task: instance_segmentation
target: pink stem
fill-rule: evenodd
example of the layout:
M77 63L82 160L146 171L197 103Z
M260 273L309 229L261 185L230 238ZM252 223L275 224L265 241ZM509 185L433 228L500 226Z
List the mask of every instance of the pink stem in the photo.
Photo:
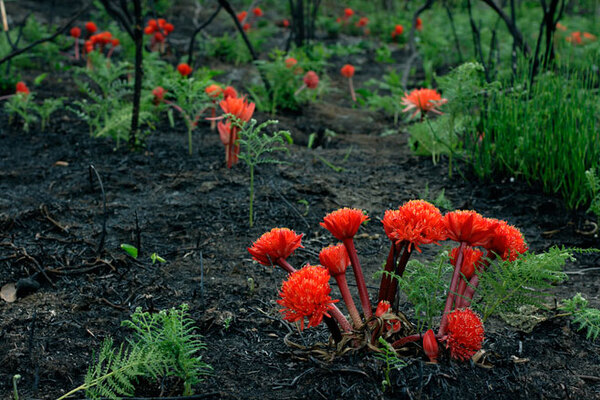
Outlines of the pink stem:
M450 286L447 296L447 298L438 333L438 336L446 333L447 326L448 322L447 319L448 315L451 311L455 296L456 289L460 278L460 271L462 266L463 260L463 253L466 246L466 242L461 242L458 252L457 260Z
M292 273L296 271L296 269L291 266L286 260L282 258L278 258L278 259L274 261L274 264L278 265L287 272L291 274Z
M345 273L341 273L334 276L334 277L339 288L343 299L349 312L351 318L353 323L356 328L360 328L362 325L362 321L359 313L354 302L349 289L346 278Z
M214 118L216 117L216 109L214 106L212 109L211 116L213 119L211 119L211 123L210 128L214 131L216 127L216 120Z
M75 60L79 60L79 41L76 37L75 42Z
M395 270L395 276L402 277L411 254L410 248L411 244L407 241L405 244L404 250L399 260ZM392 279L390 286L387 291L385 300L389 301L392 305L394 302L398 285L398 279Z
M455 300L456 306L456 308L463 308L464 306L462 305L464 301L464 294L467 287L467 283L464 277L461 274L461 278L457 289L457 295Z
M381 301L386 299L386 296L389 286L391 283L392 278L389 274L394 270L397 251L396 250L396 243L392 242L388 255L380 284L380 287L378 297L378 303Z
M350 258L357 286L362 308L366 320L370 319L372 315L372 307L369 298L363 273L361 267L354 244L352 238L345 238L343 242Z
M303 84L294 94L294 96L296 96L301 92L307 87L306 84Z
M356 102L356 95L354 90L352 77L350 77L349 80L349 85L351 96L353 101Z
M352 328L350 324L346 318L341 312L338 307L331 303L331 307L328 311L331 316L332 317L337 321L344 332L351 332Z
M392 343L392 347L397 348L401 347L406 344L410 342L414 342L419 340L422 338L422 334L414 334L399 339L395 341Z
M470 280L469 282L469 286L465 289L462 300L461 305L460 303L461 308L468 307L470 306L473 297L477 287L479 283L479 277L476 273Z

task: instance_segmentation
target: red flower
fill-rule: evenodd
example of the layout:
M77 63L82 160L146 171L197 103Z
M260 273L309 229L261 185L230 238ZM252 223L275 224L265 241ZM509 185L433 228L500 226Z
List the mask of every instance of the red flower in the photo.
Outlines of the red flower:
M484 338L484 330L483 325L479 317L472 310L468 309L457 309L448 315L448 346L450 349L451 357L460 360L466 360L471 358L475 353L481 349Z
M279 259L287 259L298 247L303 247L301 244L302 234L298 235L292 230L285 228L274 228L269 232L265 233L253 243L252 247L247 249L254 259L261 264L268 266L273 264Z
M284 319L291 322L295 322L300 321L300 327L304 330L304 321L305 317L309 319L308 327L319 325L322 321L324 315L329 317L328 310L332 309L333 303L339 300L333 300L330 296L331 288L329 284L330 275L326 269L319 266L314 266L308 265L289 275L288 280L283 282L280 293L281 299L276 302L285 308L279 311L284 314Z
M177 66L177 70L181 75L185 77L191 74L192 70L192 68L186 63L182 63Z
M155 33L154 34L154 40L159 43L160 43L164 42L165 38L165 37L161 32L157 32ZM190 71L191 73L191 70Z
M565 40L570 43L577 45L583 44L582 43L581 32L577 31L572 33L571 34L571 35L566 37Z
M120 45L120 42L118 38L114 38L113 40L112 38L111 45L114 47L116 47Z
M344 245L341 242L340 244L327 247L322 249L319 255L319 260L321 265L327 268L331 276L335 276L337 275L344 274L347 268L350 264L350 259Z
M380 317L382 316L390 310L391 306L392 305L388 302L390 301L383 300L378 303L375 314L376 317Z
M85 25L85 27L86 31L90 34L94 34L97 30L97 27L95 23L93 22L87 22Z
M510 225L506 221L500 220L491 220L497 224L494 234L488 249L496 253L504 260L514 261L521 254L527 251L528 249L523 236L519 229Z
M496 227L498 222L484 218L479 214L474 211L469 211L460 210L447 213L444 217L448 234L448 239L458 242L465 242L472 247L479 246L487 247L494 237Z
M363 17L359 19L359 20L356 24L357 27L364 27L368 24L369 20L367 17Z
M396 36L402 35L404 30L402 25L396 25L394 30L393 30L391 34L392 38L393 38Z
M566 31L567 29L567 27L562 24L558 22L557 24L556 22L556 29L563 31Z
M30 91L26 85L23 81L19 81L16 85L16 93L22 93L25 95L31 94L30 93Z
M154 28L150 26L146 26L144 29L144 33L147 35L151 35L151 34L155 33L155 29Z
M290 23L288 19L283 19L282 21L282 25L284 28L288 28L290 25Z
M233 115L237 118L243 121L248 122L252 116L255 108L255 103L248 103L244 97L239 98L235 97L228 97L220 102L220 106L224 113Z
M432 363L436 363L438 358L439 350L438 343L435 337L435 335L432 329L429 329L423 337L423 349L426 354Z
M584 38L591 41L595 41L597 38L596 36L588 32L583 32L583 38Z
M70 35L74 38L79 38L81 35L81 29L78 27L72 27L70 31Z
M354 237L362 223L370 219L361 209L342 208L330 213L324 217L324 221L319 224L326 229L335 237L340 240L342 240Z
M210 97L214 99L218 98L223 92L223 90L219 85L215 84L211 84L205 89L205 93Z
M438 114L442 114L436 107L446 103L448 99L443 99L437 91L433 89L416 89L405 95L402 100L402 104L406 106L402 111L406 112L411 110L415 110L411 117L415 116L420 112L423 114L430 111Z
M164 100L164 97L167 91L163 88L159 86L152 90L152 93L154 97L153 103L156 105L157 105Z
M422 29L422 21L420 17L417 17L416 24L416 29L419 31L423 30Z
M472 277L474 273L476 268L480 271L481 259L483 256L483 252L468 246L463 249L463 256L461 270L460 272L468 279ZM450 255L450 261L452 265L456 267L456 264L458 256L458 252L459 248L453 248Z
M93 51L94 47L94 45L92 41L90 40L86 40L84 44L84 48L86 52L86 53L90 53Z
M166 24L166 20L162 18L159 18L157 21L159 28L164 29L164 28Z
M340 70L342 75L347 78L352 78L355 72L355 68L351 65L350 64L346 64Z
M255 17L259 17L263 16L263 12L261 8L259 7L255 7L252 11Z
M166 35L170 34L174 29L174 25L170 23L166 23L163 28L163 31L164 29Z
M243 11L237 14L237 18L239 22L242 22L246 19L247 13L246 11Z
M397 210L387 210L382 221L387 235L393 242L397 243L405 240L409 242L409 246L414 245L416 249L420 252L419 245L435 243L446 239L447 235L445 222L438 208L427 202L422 200L413 200L404 204Z
M354 15L354 11L350 8L345 8L344 11L344 16L346 19L352 17Z
M295 66L297 64L297 60L291 56L284 61L287 68L291 68Z
M309 89L316 89L319 83L319 78L317 74L313 71L308 71L305 75L303 79L304 83Z
M243 30L246 32L248 32L251 28L251 24L249 23L245 23L243 26Z
M225 100L229 98L230 97L236 98L238 95L236 91L233 87L229 86L227 86L223 91L224 98Z

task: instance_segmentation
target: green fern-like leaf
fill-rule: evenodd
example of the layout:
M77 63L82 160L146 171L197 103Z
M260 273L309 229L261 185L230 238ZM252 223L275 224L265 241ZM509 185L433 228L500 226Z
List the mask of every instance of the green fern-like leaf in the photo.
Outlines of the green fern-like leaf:
M577 331L586 330L586 338L595 341L600 335L600 310L598 309L588 307L588 302L579 292L571 299L564 300L563 307L564 309L573 314L573 321L577 326Z

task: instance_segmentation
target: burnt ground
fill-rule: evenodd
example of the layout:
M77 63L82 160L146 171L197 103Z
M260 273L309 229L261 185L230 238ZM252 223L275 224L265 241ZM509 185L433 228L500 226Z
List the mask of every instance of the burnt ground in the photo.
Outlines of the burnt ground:
M447 164L411 155L405 133L384 137L379 134L393 126L389 117L352 108L345 94L346 83L337 77L338 66L329 71L337 91L324 103L307 106L297 113L278 115L282 128L291 130L297 142L279 157L286 164L263 166L258 170L254 228L248 228L248 169L241 164L228 171L224 163L224 151L217 135L204 126L195 134L195 153L188 157L184 129L170 129L165 120L147 140L147 150L133 153L115 148L112 142L89 138L87 127L67 112L57 114L46 131L23 132L18 123L10 124L3 110L0 117L0 285L29 278L39 284L39 288L21 292L15 303L0 302L0 398L12 400L12 375L22 374L18 392L25 399L52 399L81 384L93 354L106 336L121 341L130 333L119 325L138 306L151 311L187 304L208 347L202 355L215 371L194 389L208 399L363 399L367 398L478 399L600 399L600 347L575 330L568 317L554 316L526 334L495 318L486 325L486 363L458 363L444 358L439 365L428 364L420 357L407 359L408 367L391 373L392 387L382 392L385 364L366 351L354 352L325 361L306 351L287 346L284 337L291 332L297 343L327 342L328 336L324 326L297 333L295 327L282 321L275 302L284 272L254 264L245 249L267 229L286 226L304 234L303 246L289 261L296 266L317 262L320 248L334 241L319 224L325 214L344 205L366 209L372 220L362 228L356 243L372 297L379 284L373 276L387 256L388 242L379 221L385 210L424 195L428 187L430 200L442 191L455 208L474 209L488 217L501 218L522 229L532 251L542 251L552 246L600 247L599 238L585 235L587 217L581 212L566 212L560 200L511 177L498 177L492 182L479 182L463 167L449 178ZM580 292L598 308L599 255L576 255L577 260L566 265L569 281L553 288L549 305ZM148 383L140 396L175 396L181 393L179 382ZM61 92L63 78L47 78L38 90L41 98ZM356 77L357 84L382 73L366 57ZM323 133L327 127L339 135L321 140L317 149L305 148L306 139L311 132ZM120 243L139 243L141 254L136 261L119 249ZM90 175L90 164L100 173L106 195L106 214L96 177ZM168 261L164 264L152 264L148 256L155 251ZM102 224L106 218L106 233L102 247ZM324 160L342 169L335 171ZM261 122L268 116L255 114Z

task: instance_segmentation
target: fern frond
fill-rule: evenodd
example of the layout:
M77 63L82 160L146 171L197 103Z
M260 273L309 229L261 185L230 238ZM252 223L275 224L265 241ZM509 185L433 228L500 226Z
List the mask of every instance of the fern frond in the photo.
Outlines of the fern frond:
M568 299L563 302L563 308L573 314L573 321L577 326L577 331L586 330L586 338L595 341L600 335L600 310L598 309L588 307L588 301L578 292L572 299Z

